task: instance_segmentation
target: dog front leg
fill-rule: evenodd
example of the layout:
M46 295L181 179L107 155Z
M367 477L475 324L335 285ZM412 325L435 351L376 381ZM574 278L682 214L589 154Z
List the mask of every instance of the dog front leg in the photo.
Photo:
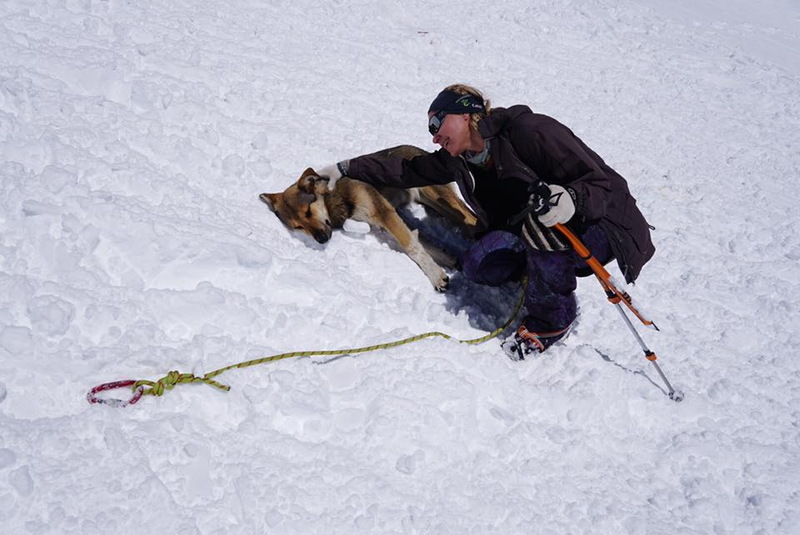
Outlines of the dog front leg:
M381 206L378 213L363 214L356 210L353 217L381 227L392 235L403 250L422 270L437 291L442 292L446 290L449 283L449 278L445 272L425 249L419 239L418 231L411 231L388 202L384 200L385 206Z
M410 236L410 241L408 246L404 248L408 256L416 262L428 278L436 290L440 292L445 292L449 284L449 278L441 266L439 266L428 252L423 246L419 239L418 231L406 229Z

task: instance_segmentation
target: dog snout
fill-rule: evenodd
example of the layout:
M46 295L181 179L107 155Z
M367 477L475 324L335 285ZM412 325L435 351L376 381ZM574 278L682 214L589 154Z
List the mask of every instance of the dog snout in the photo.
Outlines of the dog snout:
M313 231L313 236L316 241L321 244L327 243L330 239L332 235L332 232L329 226L325 229Z

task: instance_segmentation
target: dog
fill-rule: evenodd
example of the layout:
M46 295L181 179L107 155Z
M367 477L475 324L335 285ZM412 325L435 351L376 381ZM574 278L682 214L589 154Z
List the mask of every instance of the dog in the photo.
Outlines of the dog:
M333 189L329 189L327 178L321 177L311 168L307 168L295 183L280 193L261 193L259 198L268 205L287 228L302 231L322 245L331 238L333 229L341 228L347 219L361 221L388 231L407 255L420 267L436 290L442 292L447 289L449 279L442 266L454 268L457 263L452 256L420 240L418 231L410 229L397 212L397 207L413 202L417 202L441 215L455 225L470 233L476 228L477 220L474 214L458 196L452 184L403 189L395 188L376 188L369 184L345 176L338 180ZM427 153L420 148L404 145L380 151L373 155L383 158L400 157L408 159Z

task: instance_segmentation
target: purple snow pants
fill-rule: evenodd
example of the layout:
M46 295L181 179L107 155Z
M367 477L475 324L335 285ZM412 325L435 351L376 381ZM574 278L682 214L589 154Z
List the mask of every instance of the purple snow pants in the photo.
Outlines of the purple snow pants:
M473 244L467 252L463 262L463 273L470 281L493 286L498 286L512 279L527 275L528 283L525 292L525 304L527 315L523 321L528 330L539 333L557 331L568 327L577 316L577 304L574 294L577 285L575 276L591 274L589 266L572 250L557 252L535 250L517 235L503 231L491 231ZM613 255L606 234L596 225L592 225L580 238L597 260L604 264L612 259Z

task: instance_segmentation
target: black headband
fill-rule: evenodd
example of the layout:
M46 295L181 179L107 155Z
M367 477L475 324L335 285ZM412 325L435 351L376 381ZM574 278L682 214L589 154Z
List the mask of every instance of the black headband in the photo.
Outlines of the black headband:
M470 94L460 94L453 91L445 90L440 92L429 107L428 113L437 113L442 111L452 114L485 113L485 107L481 98Z

